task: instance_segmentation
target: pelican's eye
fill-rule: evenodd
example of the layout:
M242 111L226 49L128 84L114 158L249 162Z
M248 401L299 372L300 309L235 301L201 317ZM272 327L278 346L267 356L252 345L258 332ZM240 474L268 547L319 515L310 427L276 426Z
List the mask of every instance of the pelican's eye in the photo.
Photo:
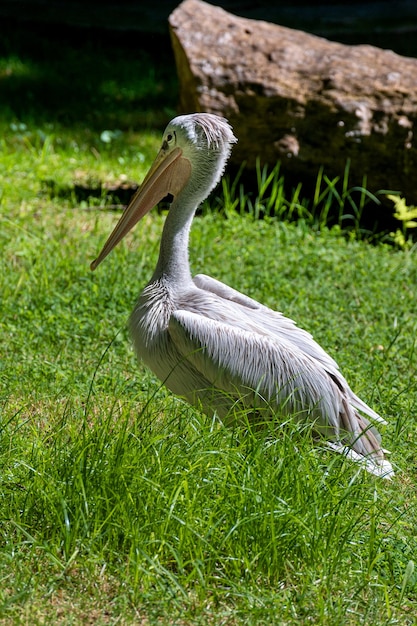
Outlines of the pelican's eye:
M174 143L176 139L176 135L175 131L174 131L167 133L166 140L169 145L170 145Z

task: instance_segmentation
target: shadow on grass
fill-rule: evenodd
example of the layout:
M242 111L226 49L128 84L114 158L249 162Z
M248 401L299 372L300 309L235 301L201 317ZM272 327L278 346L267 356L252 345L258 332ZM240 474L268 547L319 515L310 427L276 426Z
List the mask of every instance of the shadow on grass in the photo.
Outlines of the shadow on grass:
M7 124L17 123L43 125L47 124L78 128L83 126L92 130L144 128L155 127L159 130L175 113L178 89L174 59L168 38L161 36L149 37L136 33L102 31L20 23L12 20L3 20L1 25L0 50L0 119Z

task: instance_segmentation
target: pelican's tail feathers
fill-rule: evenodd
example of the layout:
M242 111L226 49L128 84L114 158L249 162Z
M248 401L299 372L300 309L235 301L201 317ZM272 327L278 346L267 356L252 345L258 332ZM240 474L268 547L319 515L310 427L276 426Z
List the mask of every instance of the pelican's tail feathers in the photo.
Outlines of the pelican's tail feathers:
M388 422L384 419L355 394L350 390L351 396L349 399L352 406L359 411L370 417L372 421L377 422L384 425Z
M357 452L351 448L339 442L335 442L327 441L326 444L332 450L361 465L370 473L378 477L391 480L394 475L394 471L390 462L382 457L374 454L369 454L365 456Z

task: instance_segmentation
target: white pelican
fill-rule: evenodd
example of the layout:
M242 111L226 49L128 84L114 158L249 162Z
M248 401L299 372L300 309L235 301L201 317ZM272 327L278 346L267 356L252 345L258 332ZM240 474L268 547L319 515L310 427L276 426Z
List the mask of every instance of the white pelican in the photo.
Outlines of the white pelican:
M235 138L227 120L211 114L193 114L176 117L167 125L159 153L139 189L124 212L91 268L95 269L114 247L141 218L169 193L173 198L163 230L158 261L152 278L141 294L130 317L129 326L137 354L168 388L208 414L215 413L226 420L236 406L255 410L270 419L278 415L311 421L315 432L324 437L330 447L363 464L371 473L389 478L393 473L392 466L384 457L379 433L363 414L375 422L385 423L383 419L353 393L334 360L315 342L310 334L300 328L291 320L213 278L202 274L192 277L189 266L188 249L189 232L196 209L221 178Z

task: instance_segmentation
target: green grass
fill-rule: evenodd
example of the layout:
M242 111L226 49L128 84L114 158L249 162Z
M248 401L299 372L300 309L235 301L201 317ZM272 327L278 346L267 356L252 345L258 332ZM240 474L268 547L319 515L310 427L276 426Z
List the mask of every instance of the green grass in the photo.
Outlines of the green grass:
M289 194L279 161L274 167L261 166L259 158L256 164L256 182L255 191L250 194L244 179L245 169L244 164L232 181L226 175L222 182L223 195L219 200L219 212L237 211L242 214L248 213L257 218L272 217L288 221L302 221L314 228L337 226L352 236L371 240L376 236L380 241L383 235L363 227L363 219L367 205L380 206L379 196L386 195L383 189L375 195L366 188L366 175L361 187L352 187L349 182L350 161L347 161L343 175L330 179L324 172L323 168L319 169L314 191L310 197L303 195L303 187L301 181Z
M78 167L101 178L125 176L139 181L159 144L161 110L137 132L130 132L122 106L119 123L87 126L87 111L76 116L70 110L49 129L40 105L20 111L10 90L3 120L0 160L0 403L1 409L0 436L0 624L264 624L377 625L414 624L417 611L416 532L417 519L415 490L417 437L414 418L417 408L415 339L416 335L415 296L417 269L414 253L344 235L338 229L310 228L305 218L288 224L273 217L257 220L252 212L217 214L215 197L194 223L191 242L192 270L206 272L296 319L336 358L354 389L389 421L383 435L398 475L391 483L375 479L341 458L312 445L308 432L289 424L262 432L226 429L173 397L134 357L124 325L138 292L153 273L164 216L154 212L117 248L95 274L88 267L119 215L76 203L72 194L52 198L44 181L51 177L70 188ZM109 143L101 141L100 132L119 128L123 131ZM13 55L14 68L30 63L19 49ZM11 63L12 44L4 62Z

